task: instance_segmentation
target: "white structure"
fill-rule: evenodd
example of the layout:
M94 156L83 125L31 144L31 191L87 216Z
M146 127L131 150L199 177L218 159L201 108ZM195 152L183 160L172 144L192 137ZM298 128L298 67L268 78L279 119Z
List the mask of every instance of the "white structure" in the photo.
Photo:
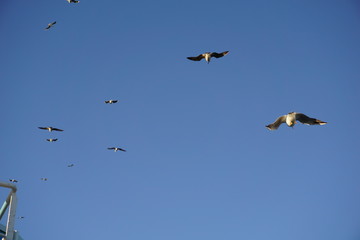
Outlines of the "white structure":
M6 226L4 226L0 224L0 239L5 240L22 240L22 239L18 234L18 233L14 228L16 211L17 203L16 191L17 191L16 185L12 184L13 183L0 182L0 187L8 188L11 190L8 196L0 209L0 221L8 209L8 217L6 222Z

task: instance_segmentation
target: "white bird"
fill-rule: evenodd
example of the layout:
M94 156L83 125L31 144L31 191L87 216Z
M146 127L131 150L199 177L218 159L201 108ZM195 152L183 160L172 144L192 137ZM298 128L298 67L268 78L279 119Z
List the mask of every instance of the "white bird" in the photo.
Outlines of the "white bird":
M64 130L52 127L37 127L40 129L44 130L48 130L49 132L54 131L64 131Z
M105 103L107 104L111 104L116 103L119 101L117 100L106 100Z
M127 151L121 148L115 147L110 147L112 148L108 148L108 150L114 150L114 152L121 151L125 152Z
M314 118L311 118L301 113L291 112L286 115L281 116L278 118L277 118L275 122L266 126L269 130L275 130L279 128L279 127L282 123L286 123L289 127L293 127L297 122L296 123L297 120L302 123L308 125L324 125L328 123Z
M54 139L52 138L48 139L45 139L50 142L54 142L58 140L57 138Z
M199 55L195 57L187 57L187 59L195 61L199 61L203 59L204 57L207 63L209 63L211 59L211 57L219 58L224 56L228 54L229 52L230 51L226 51L221 53L211 52L207 52Z
M52 26L56 24L56 21L53 22L48 24L48 25L45 29L45 30L49 30Z

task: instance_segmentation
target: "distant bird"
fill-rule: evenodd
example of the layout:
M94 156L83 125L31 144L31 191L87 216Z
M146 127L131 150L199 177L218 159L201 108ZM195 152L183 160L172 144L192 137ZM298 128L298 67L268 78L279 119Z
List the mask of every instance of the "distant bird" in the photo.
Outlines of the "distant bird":
M116 103L119 101L117 100L106 100L105 103L107 104L111 104Z
M75 164L70 164L66 167L73 167L74 165Z
M48 25L45 29L45 30L49 30L52 26L56 24L56 21L53 22L48 24Z
M199 55L195 57L187 57L187 59L195 61L199 61L203 59L204 57L207 63L209 63L211 59L211 57L219 58L224 56L228 54L229 52L230 51L226 51L221 53L211 52L207 52Z
M50 142L54 142L58 140L57 138L54 139L52 138L48 139L45 139Z
M292 112L282 116L278 117L275 122L266 126L269 130L275 130L279 128L279 127L282 123L286 123L289 127L293 127L297 122L295 121L297 120L302 123L308 125L324 125L328 123L320 120L306 116L307 115L300 113Z
M19 180L13 179L9 179L10 182L17 183L18 181Z
M65 0L69 3L79 3L81 1L73 0Z
M24 219L26 217L22 216L19 216L18 219Z
M47 181L49 179L47 178L41 178L42 181Z
M54 131L64 131L64 130L52 127L38 127L39 129L48 130L49 132Z
M127 151L121 148L115 147L110 147L112 148L108 148L108 150L114 150L114 152L121 151L125 152Z

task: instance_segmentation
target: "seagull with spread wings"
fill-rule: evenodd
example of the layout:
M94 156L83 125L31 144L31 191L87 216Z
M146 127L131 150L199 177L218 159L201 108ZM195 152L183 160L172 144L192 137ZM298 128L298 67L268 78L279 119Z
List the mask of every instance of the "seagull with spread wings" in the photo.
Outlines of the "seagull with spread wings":
M37 127L40 129L44 130L48 130L49 132L54 131L64 131L64 130L52 127Z
M9 179L10 182L17 183L18 181L19 180L13 179Z
M81 1L75 0L65 0L69 3L79 3Z
M195 57L187 57L187 59L194 61L199 61L203 59L204 57L207 63L209 63L212 57L219 58L224 56L228 54L229 52L230 51L226 51L221 53L211 52L207 52L199 55Z
M117 100L106 100L105 103L107 104L111 104L116 103L119 101Z
M279 127L282 123L286 123L289 127L293 127L297 122L295 121L298 121L304 124L309 125L324 125L328 123L314 118L311 118L301 113L292 112L282 116L278 117L275 122L266 126L269 130L275 130L279 128Z
M49 138L51 139L46 139L46 141L50 142L54 142L58 140L57 138Z
M53 22L48 24L48 25L45 29L45 30L49 30L49 29L58 22L55 21Z
M108 148L108 150L114 150L114 152L121 151L125 152L127 151L121 148L115 147L110 147L112 148Z

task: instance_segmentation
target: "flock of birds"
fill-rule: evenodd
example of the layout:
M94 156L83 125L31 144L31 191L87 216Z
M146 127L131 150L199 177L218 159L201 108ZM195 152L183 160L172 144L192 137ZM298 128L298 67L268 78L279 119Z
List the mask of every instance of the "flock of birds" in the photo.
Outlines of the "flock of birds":
M42 130L46 130L50 132L56 131L59 132L63 132L64 130L62 129L49 126L45 127L37 127ZM122 148L118 147L108 147L107 149L115 152L120 151L126 152L126 150ZM113 104L118 102L118 100L114 100L110 99L112 100L105 100L104 102L107 104ZM50 142L54 142L58 141L58 138L47 138L46 141ZM9 179L10 182L14 183L18 183L19 181L16 179ZM48 178L43 177L39 179L43 181L48 181ZM74 167L74 165L72 162L71 164L67 165L67 167Z
M294 127L298 120L301 124L312 125L324 125L328 123L318 119L309 117L303 113L291 112L281 116L277 118L274 122L270 124L265 126L268 130L277 130L281 124L286 123L290 127ZM203 58L209 64L212 58L220 58L225 56L230 52L228 51L218 53L216 52L206 52L193 57L187 57L187 59L194 61L201 61ZM65 130L49 126L48 126L46 127L37 127L42 130L46 130L50 132L54 131L61 132ZM107 149L115 152L120 151L126 152L126 150L122 148L118 147L108 147ZM53 27L57 22L55 21L48 24L45 30L48 30ZM105 103L108 104L114 104L118 102L118 100L106 100ZM49 142L54 142L58 141L58 138L49 138L45 140ZM65 0L69 3L78 3L81 1L73 0ZM19 181L16 179L9 179L10 182L16 183ZM43 177L39 180L47 182L48 178ZM70 164L66 167L73 167L75 164ZM20 219L24 219L24 215L17 218Z

